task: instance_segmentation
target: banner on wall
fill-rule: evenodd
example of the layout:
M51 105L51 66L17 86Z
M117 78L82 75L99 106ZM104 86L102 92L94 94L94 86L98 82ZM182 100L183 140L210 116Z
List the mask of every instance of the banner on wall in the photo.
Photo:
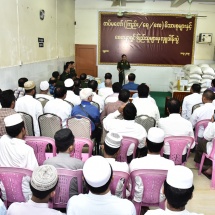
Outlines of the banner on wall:
M99 27L99 64L115 64L120 60L122 54L126 54L129 62L133 65L142 65L165 66L180 66L193 63L195 41L196 19L195 17L188 19L181 15L175 14L155 14L143 15L131 13L126 13L126 17L117 17L116 13L110 12L100 12Z

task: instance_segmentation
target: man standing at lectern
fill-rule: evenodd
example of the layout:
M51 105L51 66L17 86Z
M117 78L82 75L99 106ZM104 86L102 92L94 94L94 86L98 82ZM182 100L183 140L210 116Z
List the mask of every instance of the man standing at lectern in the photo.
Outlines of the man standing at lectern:
M127 60L127 57L124 53L122 56L122 60L118 62L117 67L118 72L119 70L119 82L122 86L124 82L125 85L125 75L124 70L126 70L130 69L130 64Z

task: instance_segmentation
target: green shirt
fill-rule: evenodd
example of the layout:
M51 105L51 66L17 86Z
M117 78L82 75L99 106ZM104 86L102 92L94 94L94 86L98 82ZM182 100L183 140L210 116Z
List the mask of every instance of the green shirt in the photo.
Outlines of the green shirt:
M70 73L70 74L73 80L77 75L77 74L74 68L71 68Z
M69 73L63 72L60 76L60 80L64 82L66 79L71 78L72 78L72 77L71 73Z
M128 61L124 61L123 60L119 61L117 65L117 69L121 69L119 70L121 71L124 70L122 71L130 69L130 63Z

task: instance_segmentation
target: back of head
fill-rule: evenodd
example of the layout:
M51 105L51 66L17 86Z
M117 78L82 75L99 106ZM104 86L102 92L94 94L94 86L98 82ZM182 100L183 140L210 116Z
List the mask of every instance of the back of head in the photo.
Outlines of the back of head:
M18 86L24 88L24 83L28 81L28 79L24 77L22 79L21 77L18 81Z
M83 80L81 81L85 80L87 76L86 73L82 73L80 76L80 80Z
M2 92L0 96L0 101L2 108L11 108L13 103L14 105L15 103L15 99L14 92L11 90L6 90Z
M104 78L107 79L112 79L112 74L110 73L106 73Z
M137 110L133 103L127 103L123 110L123 116L125 120L134 120L136 116L137 112Z
M92 89L93 93L94 92L97 90L98 86L98 82L96 80L92 80L88 82L88 87Z
M106 79L105 82L105 87L112 87L112 81L110 79Z
M66 90L68 90L72 91L73 90L74 82L71 78L69 78L65 80L64 83L64 87L65 85Z
M203 93L202 97L206 100L206 101L211 102L214 100L214 95L213 91L209 90L205 90Z
M128 102L130 96L130 92L128 90L124 89L122 89L119 93L118 99L120 100L118 101L121 101L125 103Z
M56 87L54 91L54 94L56 98L62 98L66 95L67 91L64 87Z
M104 150L107 155L112 156L116 155L116 154L119 150L121 145L122 137L122 136L116 133L109 132L106 136L105 139L104 146Z
M119 93L121 91L122 87L122 86L119 82L115 82L112 86L113 92L115 93Z
M36 89L35 91L36 87L36 86L34 82L35 81L28 81L24 83L24 87L26 95L27 94L32 94L33 92L34 90L35 92L33 93L36 93Z
M130 73L128 76L128 80L131 81L135 81L136 75L134 73Z
M69 67L69 63L67 62L64 66L64 71L66 71Z
M180 113L181 106L181 102L180 104L179 100L171 98L168 102L167 105L168 110L170 114L175 113Z
M200 93L201 89L201 85L199 84L193 84L191 88L193 93Z
M211 82L213 88L214 86L215 88L215 80L214 78Z
M80 92L80 98L81 100L88 101L88 98L93 95L92 93L92 89L90 88L83 88Z
M59 75L60 75L58 71L54 71L52 74L52 78L53 77L56 79L58 79Z
M76 87L80 87L81 83L80 79L78 78L77 77L74 81L74 86Z
M48 81L42 81L40 84L40 90L43 91L48 91L49 87L49 85Z
M149 94L149 87L145 84L140 84L137 89L138 90L138 94L139 98L147 98Z

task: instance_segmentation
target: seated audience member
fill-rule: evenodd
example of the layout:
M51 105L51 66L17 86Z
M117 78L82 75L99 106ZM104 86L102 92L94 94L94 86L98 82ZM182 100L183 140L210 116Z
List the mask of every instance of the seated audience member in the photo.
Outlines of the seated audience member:
M210 91L215 92L215 80L214 78L211 82L211 87L206 90L212 90Z
M83 169L83 162L80 160L69 156L74 149L74 136L69 128L65 128L56 132L54 137L55 141L55 143L58 153L56 157L53 157L48 159L43 163L46 164L47 164L55 166L57 168L62 168L74 170L81 169ZM70 197L78 194L77 182L73 182L70 186Z
M7 210L5 206L5 205L1 199L0 200L0 215L6 215L7 214Z
M104 77L105 80L108 79L112 80L112 74L110 73L106 73ZM105 81L103 82L98 85L98 89L104 88L105 86Z
M88 82L88 87L92 89L93 93L92 101L97 103L98 105L99 103L100 111L101 112L102 112L104 108L104 101L101 97L97 95L97 91L98 85L97 81L93 80L92 80Z
M214 93L210 90L205 90L202 96L202 100L203 104L202 106L194 110L194 111L190 118L190 122L192 123L193 129L197 123L198 122L202 120L209 119L211 119L211 117L214 113L215 106L212 104L214 97ZM198 135L199 141L200 142L203 137L204 129L202 126L199 129Z
M79 78L76 78L74 81L74 93L79 96L80 91L81 89L80 90L81 82Z
M8 116L16 113L14 109L15 105L15 99L14 92L11 90L4 90L0 95L0 101L2 108L0 110L0 136L4 136L2 135L6 134L5 126L4 122L4 118Z
M127 84L123 85L122 89L133 90L137 90L138 84L136 84L134 83L136 76L134 73L130 73L128 76L128 80L129 82Z
M77 74L75 68L75 62L74 61L70 61L70 74L73 80L77 77Z
M19 98L24 96L25 94L24 83L28 81L28 79L24 77L22 79L21 77L18 81L18 88L14 90L14 95L16 100Z
M52 76L49 80L49 87L50 93L53 97L54 95L54 91L56 87L56 82L58 81L54 78Z
M50 199L52 199L55 195L55 191L58 181L58 176L57 171L55 167L51 165L42 165L34 170L32 176L30 184L30 187L33 195L31 199L26 202L16 202L10 205L7 215L30 215L28 214L34 215L57 215L64 214L56 210L49 208L48 204Z
M191 213L185 209L185 207L188 201L192 199L193 195L194 188L193 183L193 175L192 171L188 168L184 166L175 166L169 170L167 176L167 177L164 183L164 194L166 197L167 201L167 205L165 210L160 209L152 210L147 211L145 215L180 215L197 215L199 214L194 213ZM203 215L204 214L200 214L199 215Z
M192 113L192 109L194 105L201 103L202 103L202 95L200 94L201 88L202 87L198 84L193 84L190 89L191 95L186 96L183 101L182 108L182 117L188 120L190 119Z
M51 74L53 75L51 76L57 80L61 79L60 78L60 75L58 71L55 71Z
M189 136L194 138L194 134L193 130L192 125L189 121L181 117L180 113L181 111L181 107L180 103L177 99L173 99L173 98L169 100L167 104L167 110L169 114L169 116L165 118L160 118L158 122L158 127L162 129L164 131L165 135L165 137L172 136ZM165 143L164 146L164 157L169 158L170 152L170 148L168 143ZM187 152L186 148L183 152L183 155L182 157L183 163L186 159L186 154ZM193 142L192 148L194 148L195 144ZM189 143L188 146L189 148Z
M52 86L52 91L53 93L50 92L51 96L52 94L53 96L55 87L64 87L64 83L61 79L60 81L60 75L58 71L54 71L52 74L52 76L50 80L55 80L54 88L54 90ZM51 90L51 85L50 88Z
M38 117L43 114L43 109L42 105L39 101L35 99L36 91L36 86L34 82L32 81L28 81L24 83L25 92L25 96L21 98L18 99L15 106L15 111L18 112L24 112L32 116L33 120L34 130L35 136L40 136L40 132L38 122Z
M81 86L81 88L87 88L88 86L89 79L88 81L86 73L82 73L80 76Z
M148 152L147 156L140 158L133 159L130 164L130 172L135 171L133 170L146 169L165 170L169 170L170 168L174 166L174 162L171 160L164 158L160 156L160 152L164 144L164 132L163 130L159 128L154 127L149 129L148 134L146 140L146 144L148 151ZM135 192L136 191L134 198L136 202L140 202L142 201L143 187L142 180L138 177L135 178L136 184ZM165 197L162 192L162 188L161 190L160 197L160 201L164 201Z
M116 158L119 152L121 146L122 136L116 133L113 133L109 132L106 136L104 144L104 158L109 162L112 167L113 171L120 171L124 172L129 173L129 168L127 163L125 162L120 162L116 161ZM116 196L123 198L122 197L122 193L124 181L122 178L118 184L116 190Z
M71 78L72 78L72 76L70 72L71 67L71 63L70 62L66 62L66 64L64 66L64 70L62 74L60 76L60 81L64 82L66 79Z
M105 100L108 96L113 94L112 85L112 81L110 79L106 79L105 82L105 87L100 89L99 88L98 95L102 97L104 101L105 101Z
M146 152L145 142L147 134L145 128L139 124L134 121L137 111L135 107L132 103L127 103L129 104L124 104L116 111L108 115L103 121L103 126L106 131L119 134L123 136L126 136L135 138L139 140L139 144L137 150L137 155L141 154L142 156L147 154L147 150ZM134 146L132 143L128 150L127 155L128 156L129 156L128 160L129 162L132 158L132 157ZM123 114L124 119L123 120L117 119L116 118L121 114Z
M118 96L118 101L109 103L105 105L103 112L101 113L100 120L102 121L104 117L105 117L111 113L112 113L118 110L120 106L121 107L124 104L128 103L130 95L130 92L129 91L124 89L125 90L121 90Z
M81 101L80 97L76 95L75 94L73 90L74 90L74 81L70 78L69 78L65 80L64 83L64 84L66 88L67 92L65 100L71 102L74 106L76 105L80 105Z
M5 117L4 121L7 134L3 135L0 140L0 166L5 167L15 167L26 168L32 170L39 166L35 156L33 148L27 145L26 144L24 140L25 134L26 134L23 120L20 114L17 113L12 115ZM27 200L30 198L31 194L29 186L29 177L24 177L22 187L24 195ZM0 184L0 189L1 187L3 199L6 199L5 192L4 188L2 184Z
M106 159L100 156L93 156L86 161L83 168L83 173L86 184L89 189L89 194L80 194L76 196L71 197L67 205L67 214L86 215L108 214L115 215L136 215L136 211L134 206L132 202L126 199L121 199L116 196L111 195L110 188L110 184L112 179L113 171L110 165Z
M71 112L72 108L70 104L63 100L66 98L66 94L67 92L65 88L60 87L56 87L54 94L55 94L55 99L51 100L47 102L44 108L44 113L49 113L54 114L58 116L62 119L62 125L64 129L66 126L67 117L68 119L71 115Z
M140 84L138 87L138 98L134 98L132 102L135 106L137 110L137 116L142 115L147 115L154 118L156 120L156 124L157 123L160 117L160 115L159 110L156 104L149 98L148 99L149 93L149 87L145 84Z
M118 101L118 97L120 92L122 88L121 84L119 82L115 82L112 86L113 94L110 95L106 97L105 101L105 105L106 104L110 102L112 103Z
M44 98L50 100L54 99L52 95L51 97L48 93L49 91L49 85L48 81L42 81L40 84L40 94L36 94L36 98Z

